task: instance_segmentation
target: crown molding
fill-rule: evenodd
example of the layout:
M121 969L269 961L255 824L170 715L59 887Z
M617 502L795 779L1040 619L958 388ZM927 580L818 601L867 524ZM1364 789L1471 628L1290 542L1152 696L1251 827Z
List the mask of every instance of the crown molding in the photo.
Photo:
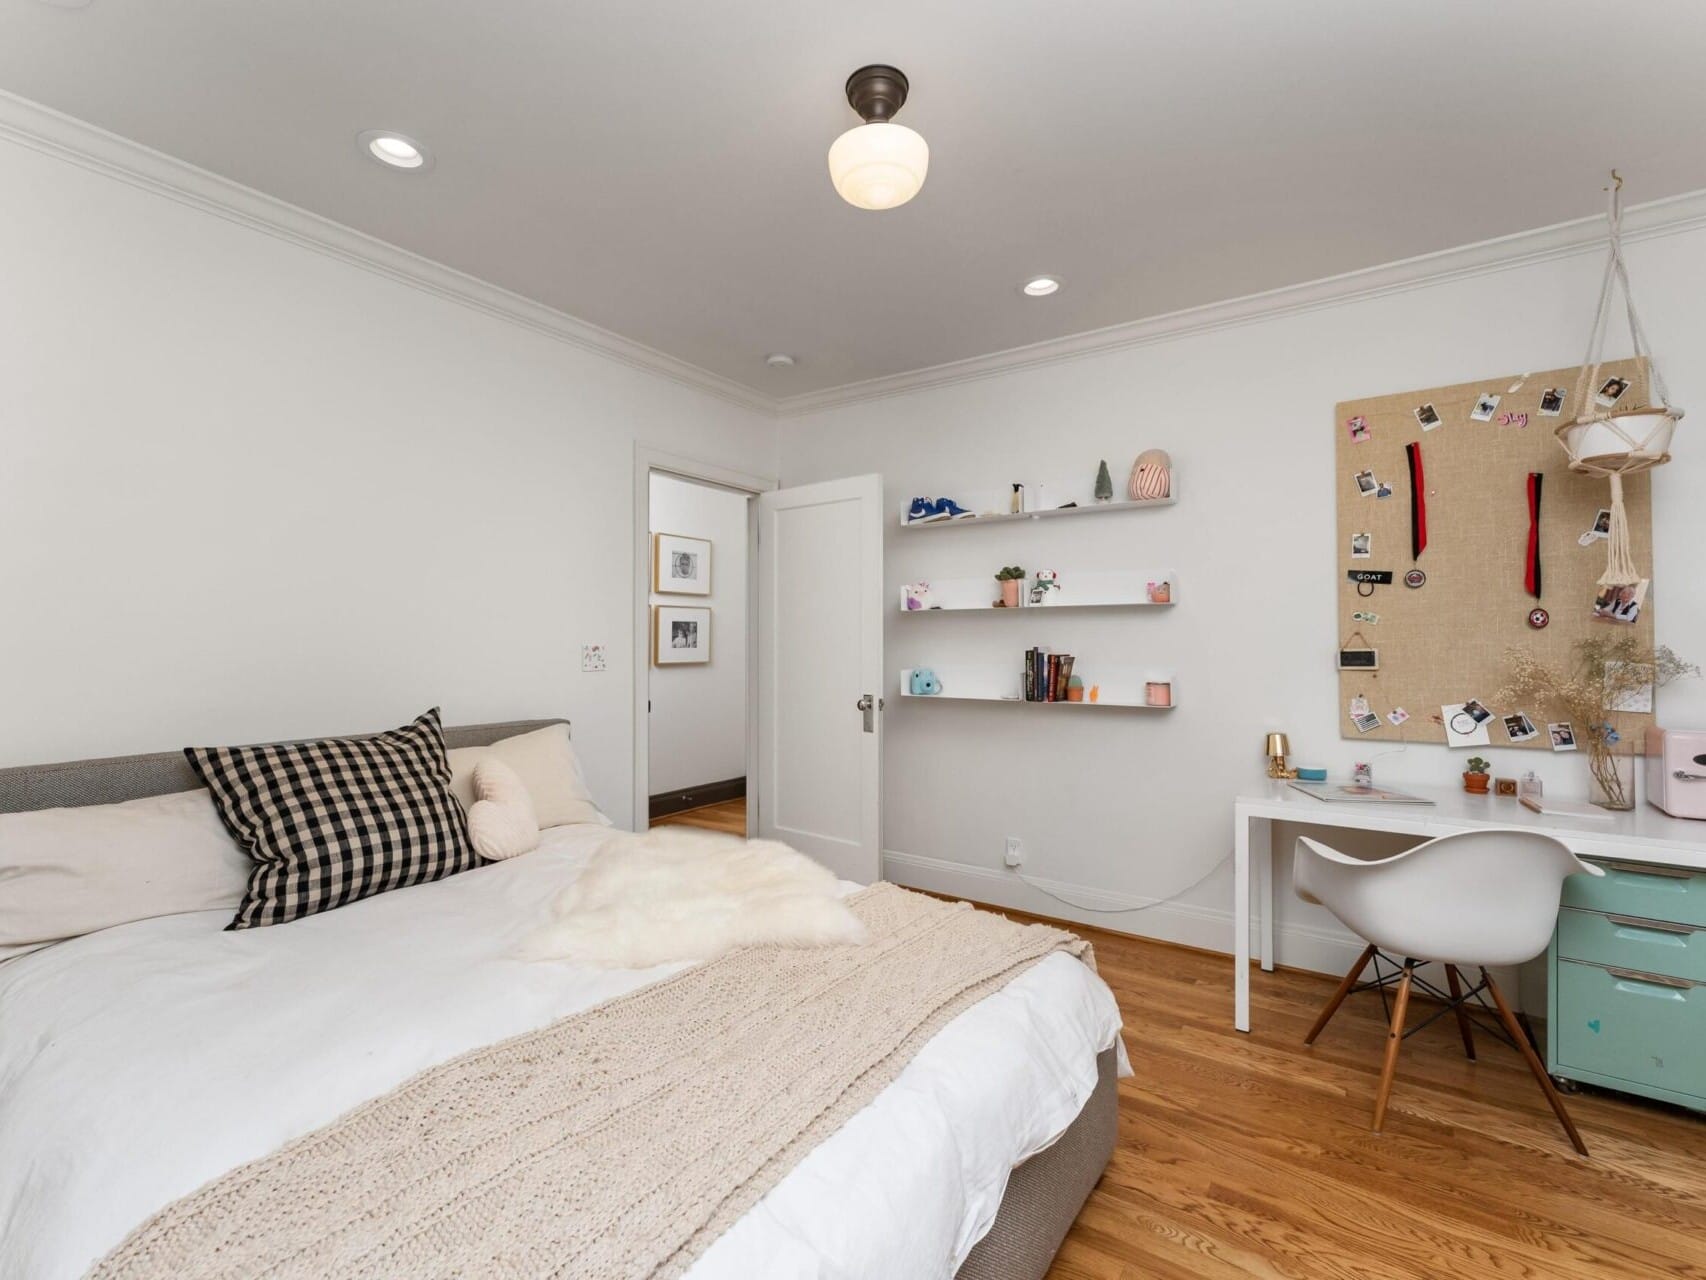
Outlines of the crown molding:
M0 138L392 280L769 416L777 410L774 397L545 305L21 97L0 90Z
M1584 218L1313 281L930 367L782 398L766 393L49 108L0 89L0 138L517 325L768 416L797 417L825 409L966 382L1408 290L1599 250L1605 242L1603 217ZM1626 208L1623 239L1632 242L1706 228L1706 190Z
M1316 280L926 368L782 398L777 406L780 417L791 418L827 409L976 380L1304 312L1606 249L1605 218L1597 215ZM1706 190L1625 208L1623 237L1626 243L1706 228Z

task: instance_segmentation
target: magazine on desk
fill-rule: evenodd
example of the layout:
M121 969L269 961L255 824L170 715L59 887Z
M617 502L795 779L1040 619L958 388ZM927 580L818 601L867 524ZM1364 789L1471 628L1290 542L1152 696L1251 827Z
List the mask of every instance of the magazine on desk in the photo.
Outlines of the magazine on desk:
M1434 805L1434 801L1424 797L1372 785L1290 781L1291 788L1325 802L1404 804L1412 805Z

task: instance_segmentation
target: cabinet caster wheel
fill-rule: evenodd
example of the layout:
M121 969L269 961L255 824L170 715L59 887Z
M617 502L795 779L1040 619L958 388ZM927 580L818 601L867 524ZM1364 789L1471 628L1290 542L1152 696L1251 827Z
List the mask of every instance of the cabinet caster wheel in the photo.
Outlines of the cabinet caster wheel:
M1578 1083L1573 1080L1554 1074L1551 1079L1560 1093L1568 1095L1575 1095L1579 1093Z

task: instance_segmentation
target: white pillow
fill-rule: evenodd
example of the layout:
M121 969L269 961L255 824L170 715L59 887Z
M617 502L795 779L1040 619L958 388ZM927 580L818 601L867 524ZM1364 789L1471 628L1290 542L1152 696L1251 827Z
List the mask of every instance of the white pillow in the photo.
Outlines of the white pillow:
M252 864L222 824L208 790L199 789L120 803L0 814L0 960L83 934L149 917L207 910L234 911L245 893Z
M540 841L539 827L528 790L514 770L494 755L477 762L473 777L476 800L467 813L469 832L475 851L488 860L502 860L528 852L537 847Z
M509 766L520 778L531 798L540 829L575 823L613 824L597 807L586 786L570 741L568 725L557 724L481 747L451 749L447 754L452 771L451 790L467 811L476 801L473 779L475 766L483 759L496 758Z

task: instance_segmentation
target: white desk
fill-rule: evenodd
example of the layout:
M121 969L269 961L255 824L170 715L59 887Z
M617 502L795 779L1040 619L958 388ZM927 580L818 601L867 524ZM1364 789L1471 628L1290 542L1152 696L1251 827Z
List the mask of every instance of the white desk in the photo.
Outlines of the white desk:
M1260 964L1265 971L1274 969L1272 823L1282 821L1314 826L1398 833L1429 839L1466 830L1497 828L1537 829L1560 839L1579 855L1633 862L1706 869L1706 822L1672 818L1643 801L1633 810L1612 815L1609 821L1536 814L1512 798L1471 795L1459 788L1423 788L1387 780L1386 785L1433 800L1433 805L1325 802L1290 788L1284 781L1265 780L1235 799L1235 1028L1250 1031L1249 993L1253 894L1260 894Z

